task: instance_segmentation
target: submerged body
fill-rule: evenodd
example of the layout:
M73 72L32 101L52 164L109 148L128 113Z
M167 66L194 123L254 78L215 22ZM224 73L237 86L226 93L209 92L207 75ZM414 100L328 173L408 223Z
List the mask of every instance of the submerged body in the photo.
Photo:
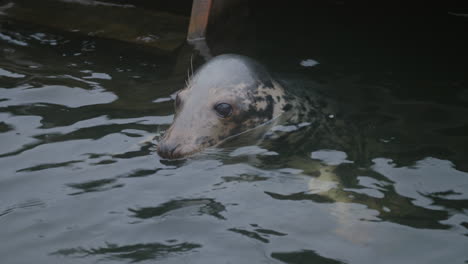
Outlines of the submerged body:
M187 87L178 92L175 102L176 111L173 123L166 132L158 146L158 152L161 157L169 159L183 158L200 151L207 147L216 145L231 137L241 134L266 124L272 125L287 120L296 122L314 112L313 104L309 97L300 99L287 92L281 84L272 78L265 68L253 60L244 56L228 54L215 57L200 68L189 81Z

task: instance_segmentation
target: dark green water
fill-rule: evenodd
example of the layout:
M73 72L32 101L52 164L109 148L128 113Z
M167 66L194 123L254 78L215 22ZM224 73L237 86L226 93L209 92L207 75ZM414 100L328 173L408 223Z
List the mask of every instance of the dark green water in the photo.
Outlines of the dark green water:
M345 121L345 132L357 140L352 143L329 144L313 141L296 143L304 147L297 154L293 150L298 146L253 146L227 150L223 155L201 155L181 161L163 161L155 151L156 137L172 122L172 93L184 86L184 79L170 78L177 56L161 56L137 46L12 23L0 28L0 263L385 263L466 263L468 259L468 88L466 25L467 19L445 15L431 24L416 22L408 26L402 21L367 25L364 18L350 25L346 19L335 21L324 13L312 18L306 32L300 26L279 39L269 30L256 30L257 41L246 50L224 47L219 50L249 54L263 62L279 76L299 87L323 91L342 108L333 118ZM404 31L386 30L390 25Z

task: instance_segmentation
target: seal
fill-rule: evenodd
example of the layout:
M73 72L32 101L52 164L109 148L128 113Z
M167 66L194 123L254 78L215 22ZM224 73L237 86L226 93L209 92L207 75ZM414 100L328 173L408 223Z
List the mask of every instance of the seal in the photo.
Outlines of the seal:
M160 156L167 159L173 159L182 158L200 151L210 146L214 146L227 139L271 122L293 108L292 104L288 103L288 94L281 84L275 80L261 64L245 56L230 54L226 54L215 57L199 68L187 83L186 87L178 92L175 99L175 114L173 123L165 133L158 145L157 151Z
M347 125L336 117L338 107L316 91L311 90L309 85L302 85L299 90L290 83L275 80L262 65L245 56L228 54L215 57L202 66L190 79L186 87L178 92L175 99L175 119L158 144L157 151L162 158L171 159L183 158L209 147L218 145L241 134L251 132L262 139L274 139L281 147L289 146L300 154L294 156L287 153L285 162L288 168L294 168L311 177L307 185L309 192L302 194L283 195L275 193L265 192L276 199L317 199L321 201L339 201L333 211L338 219L337 233L353 241L366 241L365 231L357 232L355 228L349 228L352 211L351 205L356 194L343 189L344 185L336 171L340 165L330 165L311 159L310 154L304 155L297 149L303 148L310 153L307 142L313 142L314 149L322 149L321 145L329 147L335 144L343 145L342 139L345 139ZM374 209L376 201L359 201ZM349 163L346 159L343 163Z
M399 195L392 189L380 188L381 193L392 199L383 199L379 196L368 195L355 191L361 176L379 174L371 168L366 169L366 163L373 152L382 154L381 146L369 132L346 119L346 114L354 114L351 108L328 97L326 91L320 91L320 84L301 80L297 83L298 77L289 83L283 74L281 81L275 80L260 64L249 58L237 55L221 55L210 60L193 75L185 88L179 91L175 99L176 112L174 120L159 144L158 152L161 157L169 159L183 158L211 146L218 146L232 138L237 151L240 134L261 136L260 146L279 155L257 155L268 160L264 163L260 163L262 167L294 169L296 175L303 175L307 183L303 192L287 193L265 191L264 193L278 200L301 200L322 203L334 203L329 208L331 216L336 218L335 233L353 243L366 245L372 241L373 227L365 224L356 213L356 204L361 204L379 214L375 217L402 225L401 218L402 207L409 218L428 214L427 209L415 206L407 197ZM255 164L257 153L246 151L247 164ZM324 158L317 152L327 153ZM229 157L240 157L236 154Z

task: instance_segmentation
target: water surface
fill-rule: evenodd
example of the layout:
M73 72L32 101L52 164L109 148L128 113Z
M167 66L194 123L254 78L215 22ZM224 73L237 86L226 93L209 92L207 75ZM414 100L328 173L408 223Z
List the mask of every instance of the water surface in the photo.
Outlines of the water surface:
M235 146L179 161L161 160L155 151L158 137L173 120L173 94L185 84L184 76L173 75L178 56L157 54L134 45L13 23L0 29L0 230L2 263L374 263L466 263L468 226L468 122L468 90L464 52L446 47L436 50L432 41L433 56L409 49L411 42L399 53L384 43L366 41L365 34L356 33L354 43L345 30L332 39L328 33L298 37L302 41L278 40L278 45L288 45L289 51L279 54L272 49L265 33L249 54L262 61L287 83L303 89L313 89L323 92L341 107L330 118L349 141L318 141L312 136L294 144L281 142L256 146ZM454 29L452 33L443 33L456 48L463 45L455 41L460 20L449 20ZM359 45L364 43L375 48L367 49ZM394 39L400 46L402 39Z

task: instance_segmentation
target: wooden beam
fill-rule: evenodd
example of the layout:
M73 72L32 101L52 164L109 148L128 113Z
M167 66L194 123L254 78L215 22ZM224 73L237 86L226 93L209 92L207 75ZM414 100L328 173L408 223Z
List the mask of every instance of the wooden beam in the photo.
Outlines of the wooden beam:
M187 38L189 42L205 39L207 26L208 26L210 13L213 5L213 0L193 0L192 10L189 27Z

